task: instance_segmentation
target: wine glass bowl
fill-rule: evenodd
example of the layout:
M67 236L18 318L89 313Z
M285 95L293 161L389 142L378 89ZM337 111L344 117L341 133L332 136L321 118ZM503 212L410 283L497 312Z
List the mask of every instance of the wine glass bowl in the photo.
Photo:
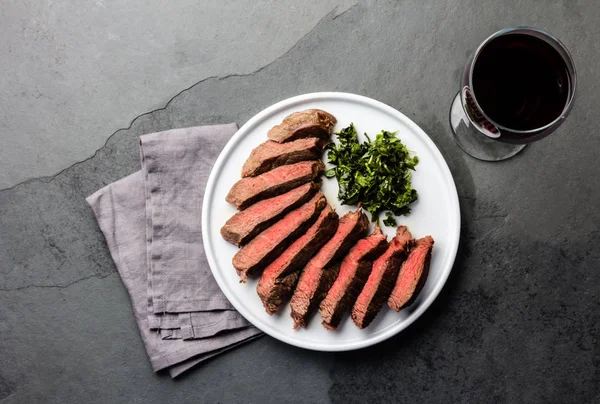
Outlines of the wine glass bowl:
M572 108L576 86L576 74L573 61L566 47L557 39L545 31L528 27L519 27L501 30L488 37L475 51L468 61L461 79L461 89L454 99L450 112L450 122L453 134L459 146L470 155L481 160L496 161L512 157L524 148L526 144L536 141L555 131L568 115Z

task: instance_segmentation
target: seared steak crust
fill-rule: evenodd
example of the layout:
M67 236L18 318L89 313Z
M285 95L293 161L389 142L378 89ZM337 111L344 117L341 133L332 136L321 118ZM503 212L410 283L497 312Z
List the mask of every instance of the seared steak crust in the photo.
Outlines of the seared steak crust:
M303 138L314 137L329 139L332 132L333 128L337 121L334 116L322 110L316 109L310 109L293 113L285 118L280 125L273 127L267 134L268 138L279 143L292 141Z

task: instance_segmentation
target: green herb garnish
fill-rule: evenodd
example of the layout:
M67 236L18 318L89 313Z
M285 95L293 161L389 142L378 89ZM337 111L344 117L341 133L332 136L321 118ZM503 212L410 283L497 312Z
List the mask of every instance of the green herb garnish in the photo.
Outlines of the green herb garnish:
M410 213L410 204L417 200L418 196L417 191L411 188L411 170L415 170L418 160L417 156L411 157L405 145L395 136L396 132L381 131L372 142L366 133L367 141L360 144L354 125L349 126L336 133L339 140L339 145L332 143L327 146L329 162L335 167L325 172L327 178L336 177L339 186L338 197L343 204L350 205L356 205L360 202L364 209L371 213L372 222L378 221L380 212L386 211L386 219L382 222L387 226L396 226L396 221L393 215L405 215Z

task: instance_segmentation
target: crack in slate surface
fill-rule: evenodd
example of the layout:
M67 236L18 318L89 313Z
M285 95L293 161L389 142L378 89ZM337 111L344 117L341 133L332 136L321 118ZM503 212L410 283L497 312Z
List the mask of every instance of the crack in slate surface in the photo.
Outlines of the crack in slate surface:
M57 177L75 167L93 159L97 156L100 151L107 147L111 139L119 132L130 130L133 125L138 119L162 110L165 110L173 100L183 93L206 80L217 78L217 76L211 76L197 82L175 94L163 107L155 109L151 111L140 114L133 119L127 127L118 129L108 136L103 145L90 156L82 160L76 162L66 167L53 175L30 178L20 182L8 188L0 189L0 193L3 192L15 189L21 186L37 182L43 182L48 183L52 181Z
M42 181L47 183L50 182L60 175L72 168L88 161L96 157L99 151L105 148L109 142L118 132L129 130L138 119L166 109L171 103L176 98L200 84L208 80L224 80L234 77L243 77L252 76L260 72L291 52L296 46L300 42L308 36L325 20L330 17L332 21L343 15L356 7L358 2L341 13L336 14L336 10L340 7L336 6L325 15L305 34L294 43L288 50L265 65L249 73L234 73L223 76L213 75L202 79L185 88L170 98L164 106L141 114L134 118L127 127L118 129L108 136L103 145L90 156L82 160L76 162L66 167L53 175L36 177L27 179L4 189L0 189L0 193L14 189L26 184Z
M371 348L335 355L331 372L330 401L348 403L386 403L392 399L432 402L572 402L599 402L600 396L599 312L600 268L598 214L590 202L598 199L598 177L578 174L598 171L599 160L592 158L598 140L592 119L584 120L586 108L576 109L563 128L577 129L577 140L568 147L551 137L513 159L494 167L469 159L456 146L448 130L448 103L456 91L455 71L464 67L463 49L460 44L493 26L507 21L505 10L473 3L468 7L451 0L436 17L415 1L385 2L328 20L295 45L295 49L253 75L207 79L172 100L166 108L136 119L128 130L118 132L95 157L64 172L49 182L39 181L0 193L0 228L12 238L0 240L0 287L11 288L50 282L62 286L76 279L115 272L99 229L83 199L98 188L139 169L138 138L141 134L177 127L230 122L242 123L266 106L295 94L327 90L353 92L376 98L410 116L432 138L450 165L460 196L462 229L459 253L448 283L425 315L397 337ZM242 391L255 398L273 390L273 383L247 371L257 362L252 354L247 364L219 359L223 372L208 367L188 377L195 383L160 384L154 379L130 378L94 378L87 383L122 393L122 401L166 396L185 401L202 384L212 387L212 402ZM321 393L302 371L310 368L320 381L327 380L315 361L306 360L283 394L268 396L297 398ZM267 365L295 356L305 360L310 354L271 340L263 340L272 358L259 362ZM575 38L587 28L557 19L557 29ZM593 40L580 36L580 54L592 59L597 55ZM218 383L224 373L249 381L233 388ZM60 262L51 252L50 241L64 251L66 264L58 270ZM589 86L581 86L581 100L595 100L588 74ZM482 235L499 226L509 216L509 223L474 245ZM513 22L523 13L520 7L514 7ZM43 375L54 392L54 376ZM558 185L570 191L564 196L556 191ZM45 222L53 231L41 235ZM72 402L82 401L74 393ZM122 370L135 369L124 364Z
M165 112L180 108L176 104L191 92L197 92L202 85L224 85L228 82L255 78L262 72L287 57L313 34L317 28L354 8L356 4L340 14L336 14L337 6L320 19L315 26L284 53L266 65L250 73L207 77L182 90L168 100L165 106L139 115L132 120L128 127L117 130L108 137L101 148L97 149L90 157L70 165L54 175L29 179L0 191L0 226L9 230L5 233L16 236L1 242L6 246L0 253L0 291L22 290L29 287L44 288L61 288L82 280L105 277L117 271L105 248L103 236L98 231L93 231L97 226L84 199L98 189L138 169L137 140L140 135L178 127L231 122L244 123L252 114L246 113L226 118L220 115L206 115L202 120L195 116L188 116L179 123L173 122ZM255 105L268 105L272 100Z

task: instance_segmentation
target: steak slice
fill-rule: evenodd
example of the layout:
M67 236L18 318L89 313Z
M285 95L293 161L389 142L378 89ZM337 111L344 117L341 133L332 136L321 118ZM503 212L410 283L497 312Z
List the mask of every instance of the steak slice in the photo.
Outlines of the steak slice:
M323 194L319 191L313 198L303 205L287 214L279 221L262 232L237 252L234 256L232 261L233 265L241 279L241 282L245 282L248 276L252 276L257 275L278 256L297 238L308 228L312 225L319 215L320 211L325 207L327 203Z
M242 177L253 177L273 169L280 166L292 164L302 161L309 160L320 160L326 142L321 139L315 137L311 138L300 139L286 143L279 143L269 140L265 142L253 149L248 159L244 164L242 170Z
M311 314L325 296L337 276L339 269L339 265L331 266L334 262L344 256L351 246L366 234L368 228L369 220L360 208L353 212L348 213L341 218L337 231L333 236L306 265L301 275L291 301L291 315L294 320L294 328L305 327Z
M232 204L241 210L261 200L282 194L291 190L314 179L324 171L325 167L321 160L316 161L306 161L290 165L286 165L265 173L256 177L243 178L235 183L226 197L226 201Z
M411 251L400 269L395 285L388 299L388 306L394 310L399 311L412 303L424 285L428 274L429 267L434 241L431 236L427 236L416 241L416 245Z
M336 118L332 115L322 110L316 109L309 109L302 111L293 113L285 118L280 125L274 126L267 134L268 138L279 143L287 142L303 138L316 137L326 139L330 138L334 126L337 122Z
M325 298L321 303L319 311L323 319L322 323L327 329L335 330L338 326L343 316L355 301L367 280L372 268L372 261L381 255L387 249L387 236L383 234L378 226L377 226L372 234L365 238L358 241L344 258L341 263L339 275Z
M355 324L361 329L367 327L376 316L392 291L398 272L402 263L406 257L408 251L412 245L412 236L405 226L399 226L395 237L391 240L387 249L373 264L372 270L365 285L358 297L354 305L351 316Z
M221 229L221 234L225 240L238 246L244 245L261 232L281 218L287 213L308 201L318 190L319 186L314 183L307 183L284 194L271 198L263 200L242 211L238 212L229 219Z
M299 271L318 250L324 244L331 238L338 228L338 215L328 204L321 212L318 219L310 228L267 267L263 273L257 286L257 291L268 314L272 315L277 312L280 308L291 296L299 276Z

